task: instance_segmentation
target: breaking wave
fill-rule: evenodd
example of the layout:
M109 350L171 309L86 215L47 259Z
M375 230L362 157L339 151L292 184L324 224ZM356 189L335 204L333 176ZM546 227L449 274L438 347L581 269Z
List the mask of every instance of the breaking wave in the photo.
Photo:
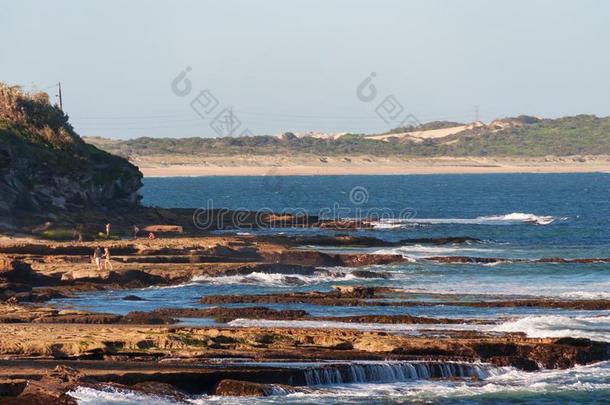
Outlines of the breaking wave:
M541 216L529 213L520 213L516 212L507 214L487 216L481 216L474 218L421 218L399 219L383 219L373 224L375 228L382 229L389 229L421 224L449 224L494 225L509 225L526 223L540 225L548 225L555 222L556 218L552 216ZM568 218L561 218L562 221Z
M545 338L564 337L587 338L593 340L610 342L610 316L571 317L559 315L547 315L543 316L526 316L521 318L509 320L499 324L393 324L371 323L353 323L333 321L295 320L236 319L228 323L229 326L240 327L306 328L334 328L373 331L388 331L418 334L424 331L472 331L501 333L506 332L519 332L524 333L529 337Z
M287 287L305 285L311 285L329 282L335 282L359 280L382 279L386 279L390 273L379 273L377 278L374 272L370 272L368 277L360 277L356 274L350 271L329 271L327 272L317 272L311 275L270 273L254 272L243 275L219 276L214 277L208 276L195 276L192 280L193 282L210 284L215 285L228 285L232 284L241 285L245 284L266 286Z
M477 219L484 222L506 222L510 223L519 222L532 223L540 225L546 225L550 224L555 221L555 218L551 216L538 216L534 214L522 213L512 213L510 214L494 216L488 216L478 217Z
M610 292L606 291L573 291L569 292L565 292L558 295L563 298L576 299L610 299ZM598 284L598 287L604 288L603 285Z
M492 328L493 331L502 332L523 332L529 337L564 337L587 338L600 341L610 342L610 315L602 316L576 317L570 317L558 315L546 315L544 316L529 316L502 323Z
M157 396L129 390L110 387L102 389L96 389L88 387L78 387L67 394L76 399L79 405L139 405L143 404L152 405L176 405L183 404L183 402L178 402L166 397Z
M493 249L474 248L459 246L425 246L417 244L415 245L409 245L392 248L382 249L374 251L373 254L396 254L401 255L409 261L413 262L417 259L433 256L450 255L462 255L466 252L472 252L489 253L497 251Z

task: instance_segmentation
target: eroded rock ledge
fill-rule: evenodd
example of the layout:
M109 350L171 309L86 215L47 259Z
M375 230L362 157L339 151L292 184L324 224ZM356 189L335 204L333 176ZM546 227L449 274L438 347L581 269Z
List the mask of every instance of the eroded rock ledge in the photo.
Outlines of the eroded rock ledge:
M139 288L156 285L172 285L190 281L193 277L202 276L214 277L221 276L246 275L254 272L307 275L330 272L322 267L355 267L379 264L403 263L405 259L400 255L379 255L362 253L342 254L332 254L310 250L301 250L288 241L282 244L278 239L260 240L254 237L203 236L164 239L151 241L146 239L79 243L69 242L46 242L23 238L5 239L0 244L0 300L6 300L13 297L17 300L39 302L58 297L69 296L72 292L103 289ZM112 254L115 269L107 271L98 271L91 263L91 255L96 246L108 247ZM358 277L388 278L388 273L357 270Z
M145 384L156 383L170 384L164 391L171 392L170 388L188 393L264 394L271 384L302 386L308 383L303 368L266 366L265 362L303 362L329 360L430 362L440 364L483 362L497 366L512 366L523 370L534 371L540 368L568 368L578 364L588 364L610 358L610 344L570 338L554 339L509 338L478 336L446 339L398 336L382 332L367 332L340 330L318 330L262 328L183 328L121 325L100 327L96 325L64 325L0 324L0 330L5 337L0 344L0 355L7 360L0 360L0 371L5 379L0 385L16 400L28 400L51 403L71 403L64 393L78 385L114 383L130 387L149 389ZM221 383L225 379L237 380L245 383ZM239 363L245 360L257 362L257 366ZM224 365L215 364L212 359L223 359ZM24 377L31 381L24 387ZM231 366L231 357L237 361Z
M331 291L261 295L219 295L202 297L201 304L210 305L242 303L254 304L245 308L221 307L173 308L119 315L60 309L31 303L90 290L178 284L199 276L247 275L253 272L306 275L329 271L321 267L355 267L372 264L402 263L405 259L400 255L332 254L299 248L303 244L316 244L313 239L235 236L201 236L149 240L72 243L45 242L28 239L0 240L0 299L9 301L0 306L0 371L0 393L5 393L1 403L26 404L75 403L65 392L78 386L100 387L106 384L179 398L186 393L200 393L266 395L274 390L306 390L307 379L303 369L264 365L269 362L370 361L424 362L432 371L440 364L458 364L462 367L478 362L533 371L543 368L565 368L610 359L610 344L580 339L532 339L519 334L493 334L470 331L410 336L381 332L334 328L319 329L260 327L186 327L176 323L178 318L205 317L224 323L240 318L326 321L387 324L432 324L475 323L480 321L419 316L364 314L349 316L314 316L303 310L269 308L260 305L301 303L340 306L415 306L438 305L491 306L525 306L578 309L610 309L610 302L602 300L575 301L538 299L495 300L438 296L430 301L416 301L412 292L384 287L339 287ZM110 247L115 263L114 270L98 272L90 263L90 252L98 245ZM379 241L339 235L336 239L317 239L317 245L380 245ZM363 277L384 278L384 272L365 269L349 269ZM469 243L474 241L446 238L412 243ZM256 367L238 361L260 362Z
M501 308L508 307L530 307L581 310L610 310L610 300L597 299L579 300L567 300L546 298L534 299L521 299L507 300L491 299L475 301L469 300L454 300L448 301L438 300L427 302L423 301L405 300L403 299L416 294L384 287L351 287L349 288L340 288L330 291L293 292L287 293L251 295L246 294L234 295L208 295L201 298L200 302L204 304L292 304L296 303L329 306L389 307L434 306L451 306ZM387 298L392 298L392 301L386 301Z

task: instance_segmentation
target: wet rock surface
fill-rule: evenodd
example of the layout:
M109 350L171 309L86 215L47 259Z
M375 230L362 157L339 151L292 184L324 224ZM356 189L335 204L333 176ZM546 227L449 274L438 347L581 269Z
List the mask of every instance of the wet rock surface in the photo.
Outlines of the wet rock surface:
M404 262L402 255L377 255L364 253L334 254L301 249L300 245L355 246L382 246L384 242L352 235L299 238L215 236L174 237L163 240L107 241L96 243L43 242L30 239L3 241L0 245L0 332L0 363L2 403L75 403L66 393L77 386L101 387L105 384L179 399L186 393L215 393L219 395L263 395L308 384L312 377L302 369L264 366L265 362L374 361L434 362L427 367L433 375L453 366L458 376L471 375L467 364L479 362L531 371L569 367L610 359L609 343L570 338L528 338L520 333L488 333L471 330L427 330L426 325L479 324L482 320L391 314L374 314L315 316L304 310L263 306L267 304L307 304L333 306L368 307L450 306L548 308L583 310L609 310L609 300L499 299L492 297L456 297L440 294L427 301L415 299L416 293L385 287L359 286L337 286L333 290L252 295L208 295L200 298L200 307L133 311L125 315L108 314L57 308L42 304L48 299L73 295L83 291L162 286L188 282L194 277L245 276L255 273L307 276L330 273L325 267L356 267L348 272L360 278L390 278L391 273L356 268L361 266ZM226 324L237 319L311 321L382 325L421 324L421 335L409 336L383 331L368 331L345 328L298 328L298 322L292 327L230 327ZM114 254L114 270L98 272L90 262L91 249L96 245L108 246ZM471 238L451 238L402 240L399 244L439 244L478 243ZM180 318L208 318L220 323L214 326L190 327L178 323ZM447 263L486 263L503 259L437 258L429 259ZM124 296L125 302L142 300L136 293ZM344 365L333 365L341 375L350 375ZM238 360L255 361L262 366L240 365ZM266 219L281 222L290 218L277 217ZM225 306L229 304L253 304L245 307ZM234 359L236 363L227 367L227 359ZM545 262L563 262L554 258Z
M136 295L127 295L122 298L122 300L127 301L145 301L145 299L140 297Z
M357 267L370 265L400 263L406 260L400 255L350 254L329 254L320 252L294 249L289 244L279 245L275 242L261 242L251 238L202 237L198 238L175 238L162 241L109 241L97 243L42 242L29 239L11 241L0 245L0 299L5 300L14 297L19 301L37 302L68 295L72 292L96 289L111 289L140 288L158 285L169 285L187 282L197 276L215 277L220 276L248 275L254 273L297 275L310 275L329 272L319 267ZM113 255L113 269L99 271L91 263L91 254L96 246L108 247ZM390 273L355 269L357 278L390 278Z
M340 288L330 291L313 291L302 293L288 293L249 295L244 294L238 295L209 295L201 298L200 302L206 304L243 304L247 303L270 304L280 303L285 304L302 303L325 306L336 306L381 307L393 306L397 307L428 306L447 306L501 308L550 308L580 310L610 310L610 300L597 299L593 300L569 300L542 298L538 299L522 299L506 300L490 299L482 301L461 300L445 301L440 300L427 302L419 301L403 300L399 299L408 297L414 294L388 288L374 288L357 287L344 290ZM391 301L383 300L392 297Z
M199 309L191 308L165 308L152 311L151 314L157 314L168 317L187 318L211 318L220 323L226 323L239 318L257 319L288 320L301 319L306 317L310 314L303 310L277 310L264 307L240 307L236 308L216 307L211 308L203 308Z
M431 257L427 257L426 260L442 263L453 264L463 264L474 263L485 264L508 263L567 263L580 264L603 263L610 263L610 258L560 258L556 257L550 258L530 259L500 258L484 257L462 256L433 256Z
M422 244L435 245L462 244L478 243L482 240L467 236L432 238L419 238L405 239L394 242L380 239L373 237L349 235L337 235L335 236L297 236L290 239L294 244L299 245L332 246L372 247L387 247Z
M291 389L287 386L281 386L268 384L264 384L244 381L226 379L220 381L215 388L212 395L227 396L255 396L259 397L277 394L280 390L284 393L291 392Z

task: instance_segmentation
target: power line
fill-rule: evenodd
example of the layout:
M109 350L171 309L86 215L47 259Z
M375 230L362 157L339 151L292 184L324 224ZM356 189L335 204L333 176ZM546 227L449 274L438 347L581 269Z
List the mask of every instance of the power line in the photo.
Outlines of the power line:
M143 122L125 123L115 123L111 122L105 123L93 123L87 122L79 123L76 119L75 125L88 128L107 129L145 129L190 127L205 126L209 125L209 121L197 120L193 122L157 122L147 124ZM340 123L336 122L303 120L294 119L290 120L250 119L244 120L244 124L253 123L260 125L271 124L282 124L287 126L294 125L324 126L335 125L367 127L371 127L388 126L384 123L380 119L375 122L356 123L344 122ZM464 115L463 118L471 118L471 115ZM233 126L235 126L235 116L233 116ZM397 122L394 124L398 125L401 123Z
M20 85L19 87L27 89L29 89L29 92L38 92L47 90L53 88L57 87L56 83L44 86L40 86L32 82L28 85Z
M233 135L234 127L233 113L233 109L231 105L229 108L229 128L228 133L231 137Z
M230 107L230 112L233 117L237 114L247 116L251 116L269 119L280 120L282 119L287 120L298 118L317 120L356 120L377 121L380 119L377 115L365 116L319 115L288 114L276 113L270 113L252 112L240 110L235 110ZM170 122L179 122L183 121L187 122L201 120L200 118L193 117L192 115L176 114L167 115L155 114L156 115L136 116L84 116L72 115L71 117L79 120L110 121L135 120L133 121L146 120L160 120ZM419 114L414 114L421 119L444 119L465 117L471 115L465 112L456 115L437 117Z
M207 124L210 122L200 118L178 119L165 119L133 120L129 121L117 120L96 120L80 118L71 116L73 122L79 122L88 127L135 128L146 128L180 126L194 126ZM318 125L346 125L353 124L363 126L379 125L381 120L378 116L373 120L362 121L350 120L311 119L299 118L272 117L242 117L241 121L248 123L252 122L257 123L301 124ZM450 120L457 120L471 118L472 114L464 114L460 115L437 117L427 117L424 121ZM228 118L234 126L236 117L231 110ZM400 124L397 120L396 125ZM424 118L419 119L424 120Z

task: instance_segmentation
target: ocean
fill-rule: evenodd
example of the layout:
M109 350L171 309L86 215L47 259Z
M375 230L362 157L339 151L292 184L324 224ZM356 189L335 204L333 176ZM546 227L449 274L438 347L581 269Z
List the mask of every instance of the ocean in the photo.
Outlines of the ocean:
M544 297L567 299L610 299L610 263L596 262L538 261L542 259L610 258L610 174L495 174L489 175L341 176L302 176L146 178L143 185L144 204L165 207L220 208L306 213L327 218L371 218L375 227L351 232L359 236L370 236L389 241L419 238L470 237L469 243L443 245L411 244L382 248L354 248L303 246L320 250L402 254L408 263L371 266L367 269L380 274L379 278L359 277L346 268L332 268L310 275L294 275L259 273L219 277L201 277L179 286L121 291L83 293L80 297L53 302L58 305L116 313L167 307L201 307L197 299L208 294L254 294L331 289L335 285L392 286L414 292L422 304L434 302L439 294L451 294L458 300L477 295L486 299L506 299ZM325 404L348 403L438 403L461 404L515 403L526 404L555 403L606 403L610 395L610 362L605 362L566 370L553 370L531 373L509 368L481 368L482 378L470 380L437 380L403 372L404 365L392 366L378 378L362 378L351 381L315 380L307 393L282 393L268 398L248 399L248 403L310 403ZM438 329L475 330L494 332L523 332L531 337L580 337L610 342L610 312L529 307L485 308L445 305L426 305L407 307L330 307L302 304L269 304L274 309L303 309L316 316L386 313L448 318L479 319L482 323L438 325ZM346 324L318 321L285 321L236 319L229 326L344 327L418 335L422 324ZM114 390L100 391L79 387L73 394L81 404L101 404L172 403L164 399ZM249 234L335 234L349 231L306 229L240 229L226 232ZM432 256L466 256L492 259L479 263L440 263L423 260ZM244 398L192 397L193 403L244 403ZM212 319L189 319L184 322L195 325L211 325ZM135 293L146 301L125 301L120 298ZM430 331L437 326L423 325Z

